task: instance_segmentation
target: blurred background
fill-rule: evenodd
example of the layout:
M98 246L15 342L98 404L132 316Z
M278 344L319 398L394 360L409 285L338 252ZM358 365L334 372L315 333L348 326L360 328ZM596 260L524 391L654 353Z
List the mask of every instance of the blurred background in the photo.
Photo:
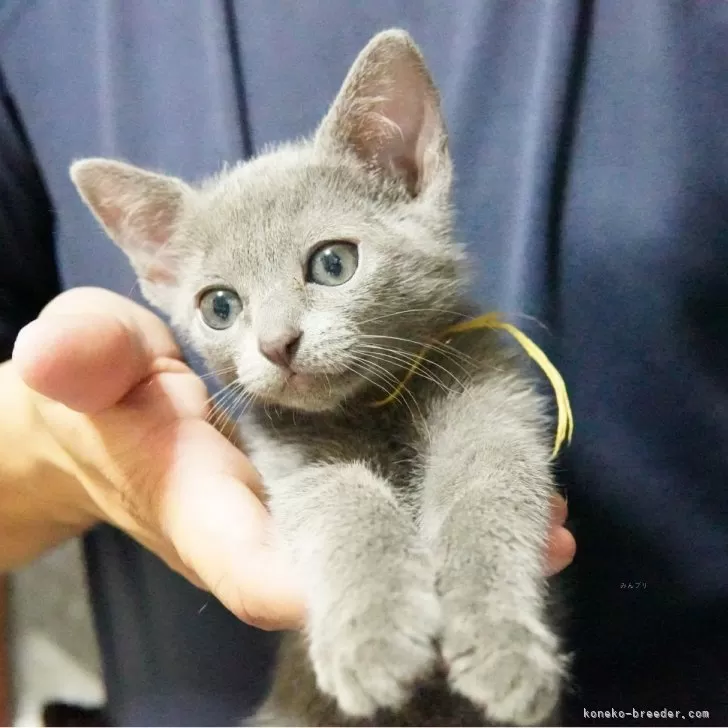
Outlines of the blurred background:
M104 695L98 650L92 624L80 542L74 540L45 555L30 566L10 576L8 593L7 638L11 716L13 726L43 726L42 711L44 704L56 701L95 706L103 703Z

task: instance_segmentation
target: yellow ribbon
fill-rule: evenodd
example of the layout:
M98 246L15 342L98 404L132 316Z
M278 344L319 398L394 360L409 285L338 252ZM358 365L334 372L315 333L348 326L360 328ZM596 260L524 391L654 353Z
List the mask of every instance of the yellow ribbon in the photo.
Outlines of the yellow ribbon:
M574 424L573 415L565 383L561 375L545 354L532 340L516 327L502 320L497 312L490 312L472 319L464 321L449 327L443 332L442 336L485 328L502 330L510 334L521 346L531 359L535 361L549 380L555 393L558 415L554 449L552 453L552 459L557 456L565 442L570 444L573 434ZM394 391L385 398L373 403L372 407L380 407L395 401L403 391L407 383L414 375L429 351L435 344L424 347L416 356L411 366Z

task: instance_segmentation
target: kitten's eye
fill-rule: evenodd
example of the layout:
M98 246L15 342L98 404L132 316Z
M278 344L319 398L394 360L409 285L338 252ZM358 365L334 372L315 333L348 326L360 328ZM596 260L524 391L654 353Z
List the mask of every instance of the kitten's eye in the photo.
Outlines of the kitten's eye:
M234 322L242 310L242 303L239 297L233 290L221 288L210 289L203 293L199 300L198 307L204 323L211 328L218 330L229 328Z
M320 285L331 286L337 286L347 282L354 274L358 265L358 249L355 244L348 242L332 242L319 247L310 257L307 264L306 280Z

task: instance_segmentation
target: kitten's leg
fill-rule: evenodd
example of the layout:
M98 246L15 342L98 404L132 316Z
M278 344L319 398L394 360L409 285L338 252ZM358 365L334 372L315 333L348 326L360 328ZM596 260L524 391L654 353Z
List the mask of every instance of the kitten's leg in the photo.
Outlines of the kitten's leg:
M369 716L381 707L394 707L404 702L414 681L428 673L437 654L433 643L439 627L439 605L434 586L434 570L429 556L419 544L414 522L401 511L387 482L361 463L312 466L270 485L271 507L276 525L288 542L304 581L308 605L308 632L311 658L320 690L336 698L342 711L353 716Z
M451 397L432 409L429 425L431 437L423 484L423 532L435 555L437 579L443 613L442 653L448 667L451 687L484 708L492 720L522 724L542 722L556 707L565 666L556 637L545 620L544 550L547 538L552 480L548 464L550 429L541 414L541 403L524 382L505 376L470 388L461 396Z

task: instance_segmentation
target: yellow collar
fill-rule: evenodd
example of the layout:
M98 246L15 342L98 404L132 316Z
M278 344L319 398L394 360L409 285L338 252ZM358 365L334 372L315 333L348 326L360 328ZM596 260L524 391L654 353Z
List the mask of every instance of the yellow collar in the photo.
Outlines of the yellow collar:
M490 312L469 320L463 321L447 328L440 336L487 328L505 331L515 338L529 356L537 363L551 383L555 394L558 415L554 449L552 453L552 459L556 458L563 445L571 442L574 426L573 416L565 383L561 375L545 354L534 342L515 326L503 321L498 313ZM385 398L373 403L372 407L379 407L389 404L397 399L434 344L425 347L418 353L409 369L394 391Z

